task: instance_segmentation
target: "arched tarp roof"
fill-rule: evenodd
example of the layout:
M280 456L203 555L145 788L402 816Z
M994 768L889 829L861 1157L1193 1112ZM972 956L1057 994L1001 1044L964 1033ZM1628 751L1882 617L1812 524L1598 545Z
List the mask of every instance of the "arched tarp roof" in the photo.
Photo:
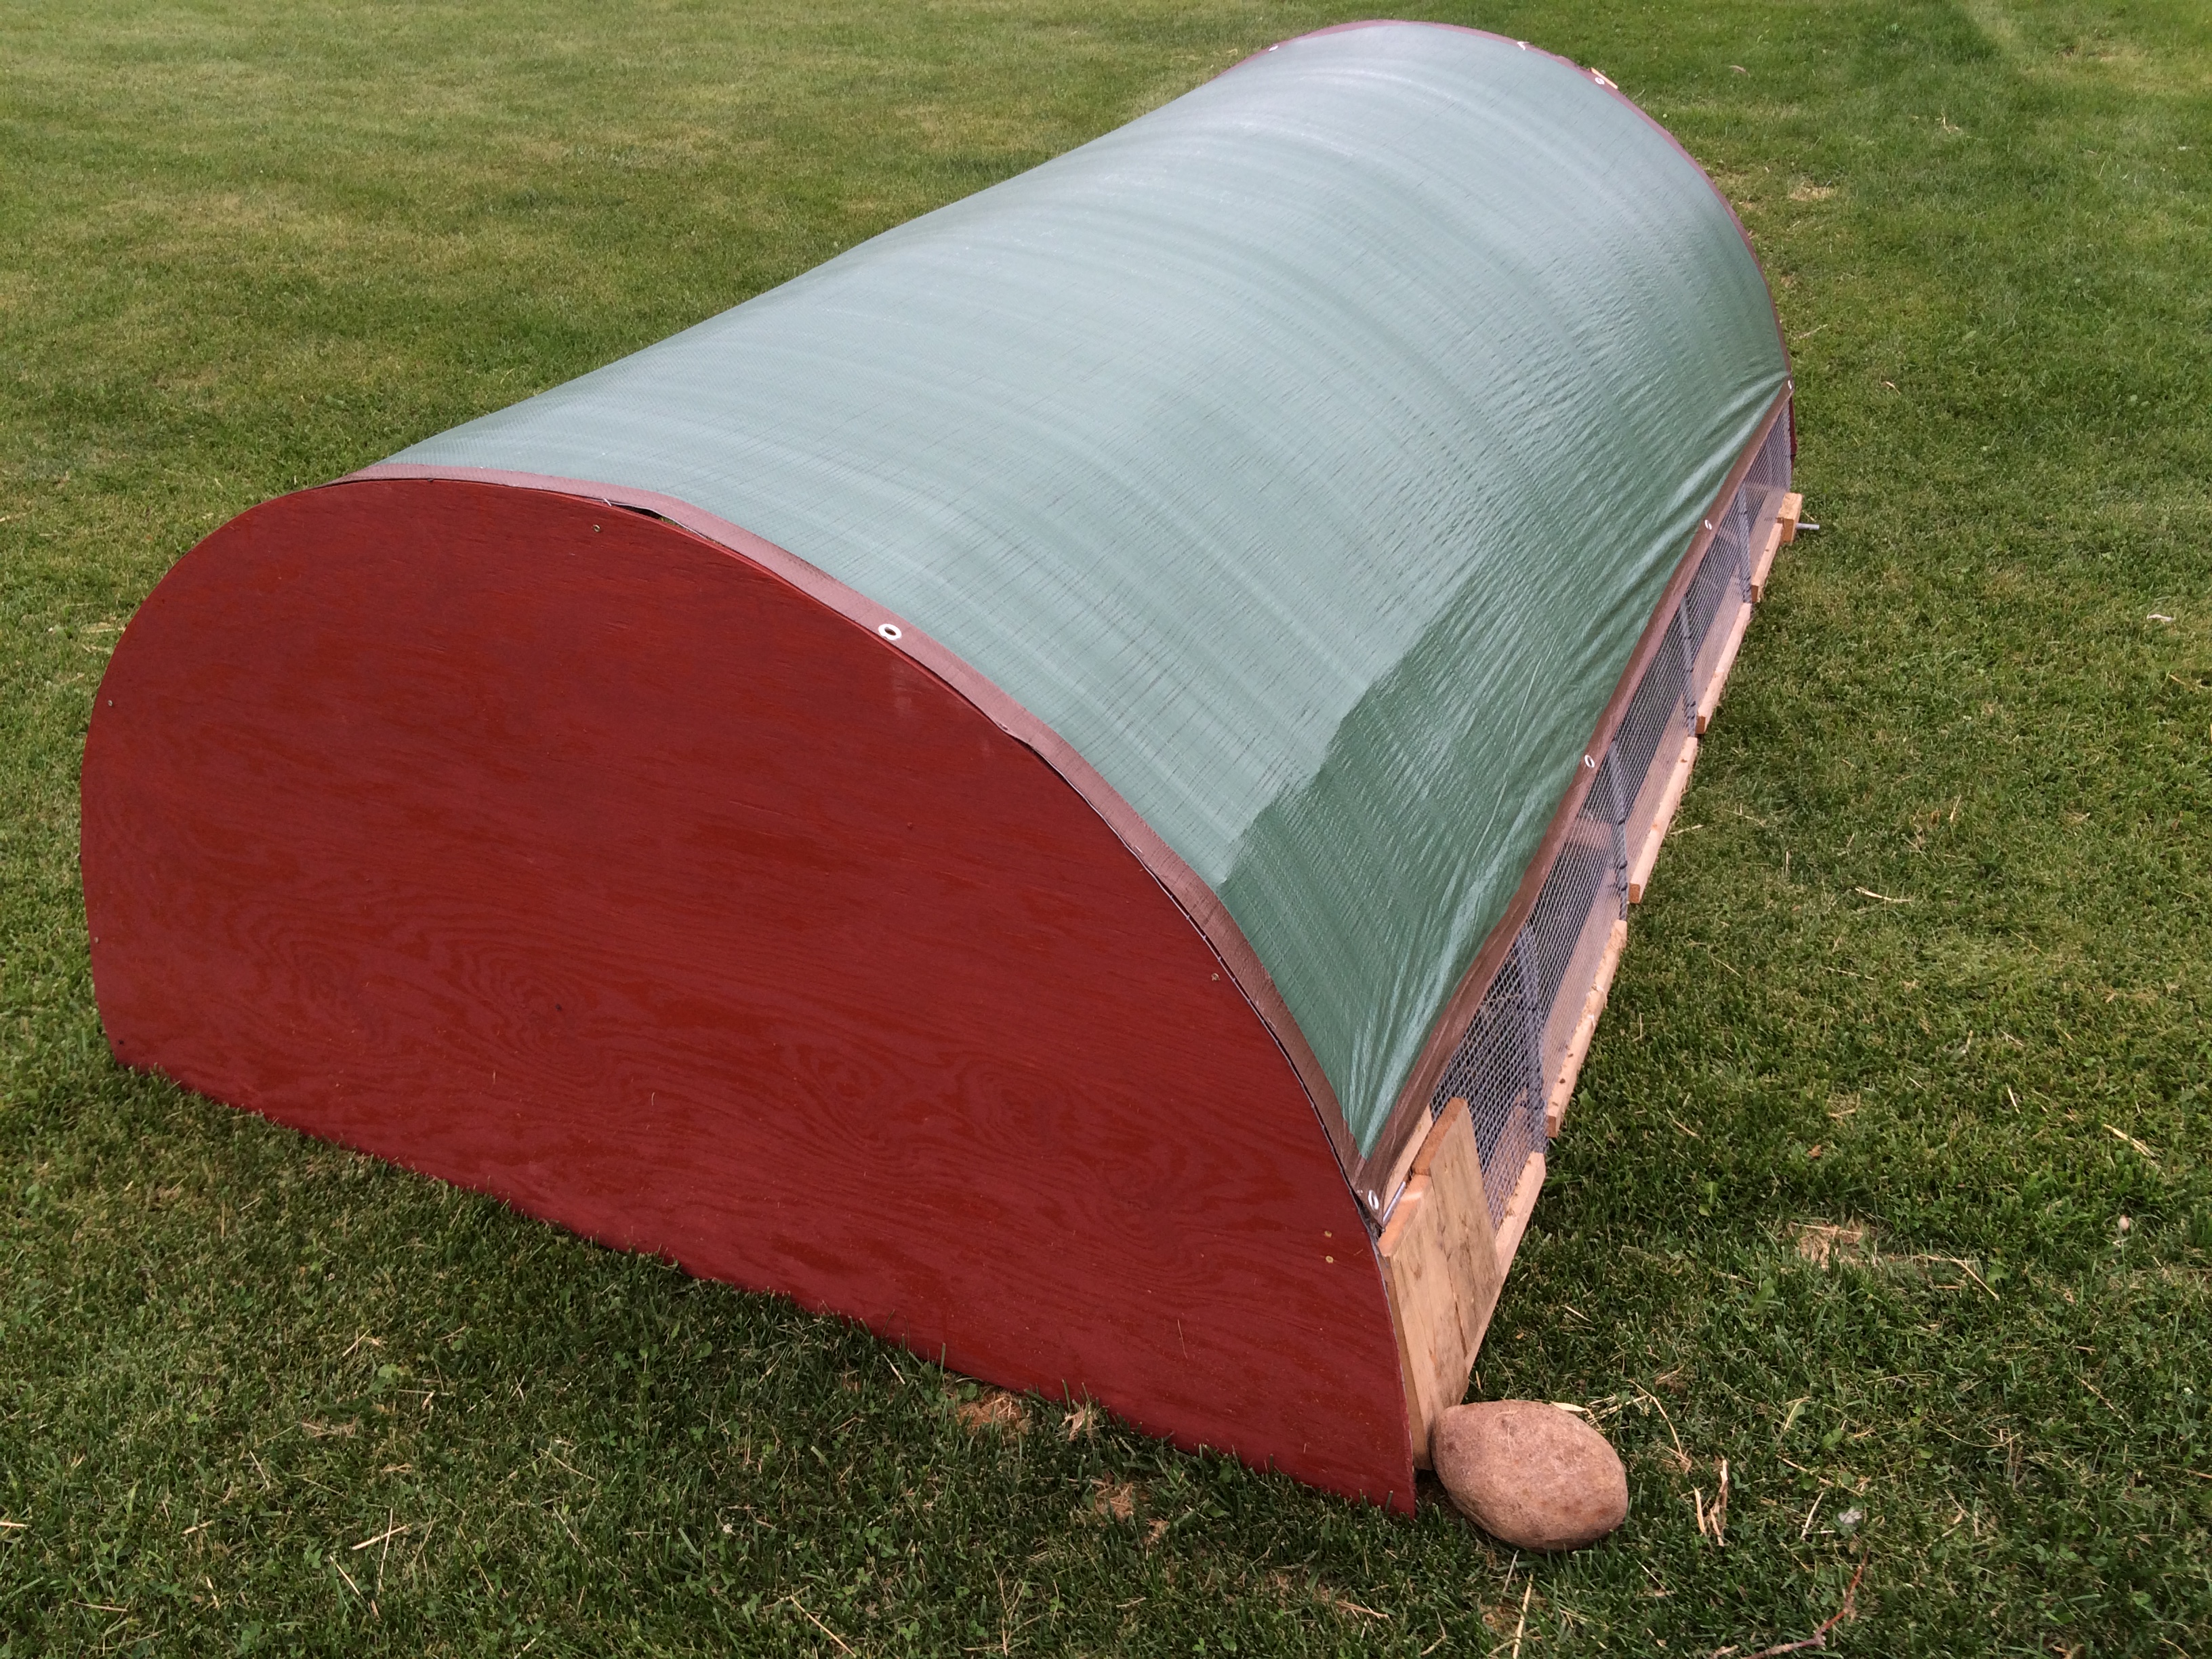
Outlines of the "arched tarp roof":
M1729 208L1685 154L1623 98L1581 70L1507 40L1410 23L1361 27L1287 41L1156 112L1043 166L870 240L803 276L634 356L403 452L394 464L549 476L674 497L781 546L951 649L1069 744L1224 902L1293 1014L1362 1152L1370 1150L1443 1004L1506 909L1667 582L1788 376L1767 291Z

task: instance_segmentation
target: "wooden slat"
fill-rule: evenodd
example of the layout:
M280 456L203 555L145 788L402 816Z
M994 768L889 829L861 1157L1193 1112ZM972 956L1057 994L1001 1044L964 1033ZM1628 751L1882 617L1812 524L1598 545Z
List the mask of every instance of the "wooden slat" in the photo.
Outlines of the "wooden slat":
M1708 729L1745 637L1753 613L1753 606L1747 603L1741 605L1735 617L1729 624L1711 678L1699 695L1695 733L1702 737Z
M1389 1202L1382 1213L1387 1218L1394 1218L1397 1212L1397 1206L1403 1203L1410 1192L1409 1184L1406 1192L1400 1192L1401 1185L1411 1182L1413 1162L1426 1142L1425 1139L1417 1137L1411 1139L1401 1151L1387 1178L1377 1188Z
M1686 735L1647 835L1630 867L1628 892L1631 903L1640 903L1662 845L1684 793L1699 745L1696 735Z
M1560 1066L1553 1079L1547 1102L1546 1130L1547 1139L1557 1137L1563 1124L1564 1116L1605 1004L1626 942L1627 926L1625 919L1615 920Z
M1778 519L1769 528L1763 547L1753 563L1750 580L1752 598L1754 604L1762 600L1774 560L1784 538L1782 524Z
M1393 1172L1407 1182L1379 1243L1392 1314L1398 1333L1407 1408L1417 1466L1430 1467L1429 1438L1438 1415L1462 1399L1504 1280L1529 1224L1548 1166L1540 1152L1526 1160L1496 1227L1490 1223L1471 1118L1465 1101L1456 1099ZM1694 732L1686 735L1631 866L1627 896L1640 903L1686 787L1700 744L1747 632L1753 604L1746 602L1725 626L1709 678L1699 691ZM1546 1097L1546 1137L1559 1135L1626 945L1626 919L1613 923ZM1761 598L1778 548L1793 538L1802 511L1802 496L1784 495L1752 572L1753 601Z
M1605 960L1620 913L1612 885L1609 882L1589 914L1568 957L1545 1026L1540 1052L1545 1080L1539 1095L1548 1101L1551 1082L1558 1076L1563 1059L1572 1046L1586 1009L1589 988L1600 976L1610 974L1611 967ZM1602 851L1609 864L1612 840L1608 832Z
M1404 1407L1416 1467L1429 1467L1428 1442L1435 1415L1431 1405L1437 1389L1426 1357L1431 1346L1425 1334L1436 1314L1422 1274L1414 1270L1414 1257L1427 1261L1423 1248L1407 1248L1409 1234L1425 1241L1432 1218L1426 1213L1427 1178L1410 1181L1393 1206L1376 1249L1382 1264L1385 1290L1397 1340Z
M1762 601L1774 559L1780 546L1793 541L1802 516L1802 495L1792 492L1784 496L1781 507L1765 539L1763 549L1754 564L1751 577L1752 595L1754 602Z
M1496 1231L1494 1250L1501 1279L1510 1265L1526 1231L1546 1173L1547 1159L1540 1152L1529 1157Z
M1440 1413L1461 1401L1503 1280L1468 1104L1455 1097L1424 1139L1405 1193L1394 1208L1378 1245L1399 1344L1407 1416L1417 1465L1427 1467L1430 1433Z

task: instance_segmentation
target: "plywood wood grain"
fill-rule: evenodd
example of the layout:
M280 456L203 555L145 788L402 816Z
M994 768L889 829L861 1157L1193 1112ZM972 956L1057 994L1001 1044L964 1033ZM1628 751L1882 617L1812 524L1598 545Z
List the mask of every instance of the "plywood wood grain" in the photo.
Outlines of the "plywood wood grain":
M283 497L234 520L172 570L125 633L98 697L84 760L82 865L96 995L116 1057L300 1129L494 1194L592 1238L850 1316L924 1354L1006 1386L1094 1398L1144 1429L1407 1509L1412 1474L1397 1347L1379 1260L1310 1101L1270 1034L1190 921L1063 779L925 668L756 564L661 520L571 496L455 482L364 481Z
M1471 1116L1466 1101L1455 1098L1434 1124L1416 1156L1413 1173L1383 1233L1381 1246L1396 1326L1416 1462L1426 1467L1430 1430L1441 1413L1461 1401L1502 1283Z

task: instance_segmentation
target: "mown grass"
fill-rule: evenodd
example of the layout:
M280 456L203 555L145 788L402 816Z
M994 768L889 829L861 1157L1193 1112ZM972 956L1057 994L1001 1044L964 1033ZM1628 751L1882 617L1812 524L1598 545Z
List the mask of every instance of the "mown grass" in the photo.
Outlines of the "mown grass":
M2207 785L2212 738L2212 21L2195 4L1990 0L1437 8L1599 65L1675 131L1736 200L1772 275L1801 372L1801 482L1826 530L1790 550L1757 623L1632 944L1480 1372L1481 1391L1583 1402L1629 1459L1635 1512L1615 1541L1564 1561L1516 1559L1431 1503L1406 1523L1032 1403L1008 1408L843 1325L618 1255L115 1068L92 1007L74 866L76 768L92 690L118 625L171 562L223 517L619 355L1158 103L1260 45L1358 9L1252 4L750 6L16 6L0 15L0 1651L1744 1653L1833 1626L1838 1652L2201 1654L2212 1645L2212 1176L2207 1173ZM1698 1528L1728 1463L1723 1543Z

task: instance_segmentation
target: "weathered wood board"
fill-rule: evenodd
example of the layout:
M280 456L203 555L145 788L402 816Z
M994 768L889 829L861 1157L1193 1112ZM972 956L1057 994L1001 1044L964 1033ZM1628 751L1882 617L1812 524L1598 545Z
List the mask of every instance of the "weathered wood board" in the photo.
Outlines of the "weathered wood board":
M1415 1158L1408 1185L1395 1208L1379 1243L1398 1337L1415 1463L1427 1467L1429 1431L1441 1413L1462 1400L1503 1279L1471 1117L1466 1100L1453 1099L1432 1126Z

